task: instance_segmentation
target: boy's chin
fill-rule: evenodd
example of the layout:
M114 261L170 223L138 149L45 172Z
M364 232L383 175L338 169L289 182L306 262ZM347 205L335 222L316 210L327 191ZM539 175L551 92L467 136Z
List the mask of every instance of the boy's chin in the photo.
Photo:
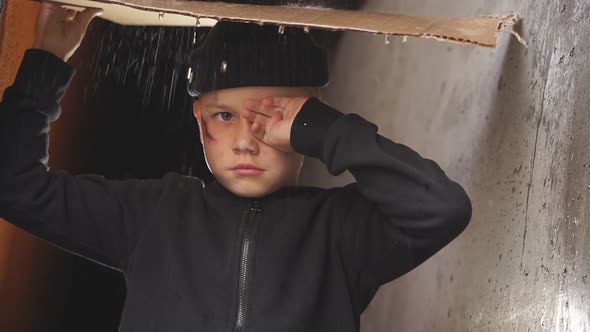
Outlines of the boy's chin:
M276 183L270 183L261 179L251 178L246 178L244 179L228 179L225 181L218 179L218 180L227 190L240 197L247 198L260 198L268 195L277 190L281 188L281 185Z

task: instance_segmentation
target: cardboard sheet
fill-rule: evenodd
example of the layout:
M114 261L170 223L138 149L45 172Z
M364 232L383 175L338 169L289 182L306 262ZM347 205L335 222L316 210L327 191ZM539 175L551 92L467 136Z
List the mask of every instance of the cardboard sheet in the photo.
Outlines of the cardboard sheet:
M476 45L486 47L497 47L498 32L509 32L516 36L522 44L527 45L513 29L520 19L517 14L501 16L477 17L426 17L359 11L335 10L321 8L265 6L184 0L59 0L54 2L70 5L71 8L90 7L104 8L103 18L125 25L213 26L217 20L229 20L281 26L298 26L304 28L315 28L346 31L357 31L394 36L430 38L445 41Z

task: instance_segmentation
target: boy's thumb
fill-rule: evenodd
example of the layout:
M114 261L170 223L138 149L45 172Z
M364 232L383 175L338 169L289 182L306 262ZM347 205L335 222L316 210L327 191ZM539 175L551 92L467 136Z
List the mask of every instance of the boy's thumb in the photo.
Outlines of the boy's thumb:
M77 15L76 19L81 26L83 27L84 31L85 31L92 20L94 17L102 15L103 11L102 9L98 8L86 8L85 10L81 12Z
M273 127L276 123L281 121L282 119L283 121L283 114L279 111L274 111L271 115L270 119L268 121L267 126L269 127Z

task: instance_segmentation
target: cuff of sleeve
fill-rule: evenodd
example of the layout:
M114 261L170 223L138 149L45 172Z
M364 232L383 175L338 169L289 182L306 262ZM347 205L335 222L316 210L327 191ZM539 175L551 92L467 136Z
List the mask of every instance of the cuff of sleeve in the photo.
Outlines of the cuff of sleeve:
M73 77L75 72L74 68L50 52L38 49L30 49L25 52L23 60L17 74L13 87L25 94L28 97L42 103L48 102L59 103L66 91Z
M304 105L295 118L291 131L291 145L296 152L304 155L321 159L323 151L324 139L330 126L338 119L345 114L323 103L316 98L310 98Z

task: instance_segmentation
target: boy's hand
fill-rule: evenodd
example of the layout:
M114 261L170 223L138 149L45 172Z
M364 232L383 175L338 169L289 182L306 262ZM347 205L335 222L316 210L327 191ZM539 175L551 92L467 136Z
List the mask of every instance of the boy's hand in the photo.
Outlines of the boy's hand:
M294 119L308 99L303 97L292 98L286 97L268 97L261 100L248 99L245 104L241 113L243 117L252 123L251 128L252 133L263 143L280 150L287 152L294 152L290 142L290 137L291 129Z
M45 50L66 61L72 56L80 45L85 35L88 26L92 19L102 13L102 9L88 8L79 13L73 10L66 10L58 5L47 2L42 2L37 18L36 34L33 48Z

